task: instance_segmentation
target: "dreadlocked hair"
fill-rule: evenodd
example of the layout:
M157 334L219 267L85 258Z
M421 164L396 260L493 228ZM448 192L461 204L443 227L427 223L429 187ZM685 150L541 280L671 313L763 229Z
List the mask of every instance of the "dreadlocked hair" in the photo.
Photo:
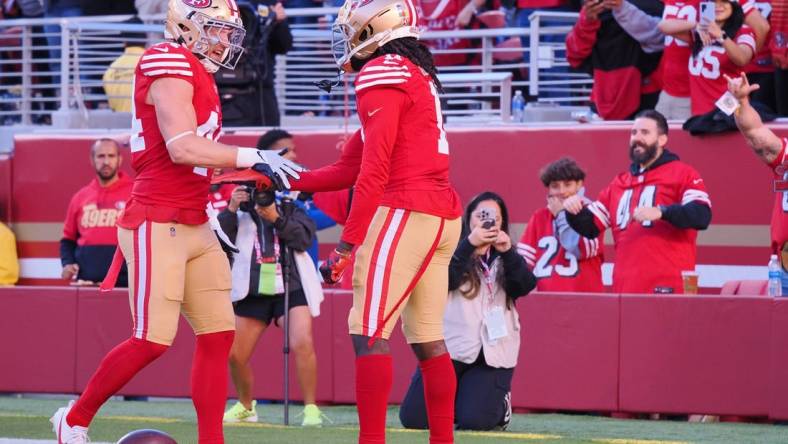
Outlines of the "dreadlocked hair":
M408 58L411 62L425 70L429 74L433 81L438 92L442 93L443 89L437 75L438 73L434 63L433 57L428 47L412 36L392 40L376 50L371 56L363 60L352 58L351 65L356 72L359 72L366 62L378 57L382 55L391 54L399 55Z

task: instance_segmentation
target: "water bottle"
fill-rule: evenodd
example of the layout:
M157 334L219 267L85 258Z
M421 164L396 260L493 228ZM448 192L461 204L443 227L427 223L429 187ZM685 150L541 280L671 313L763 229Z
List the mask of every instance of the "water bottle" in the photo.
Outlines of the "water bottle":
M768 295L771 297L778 297L782 296L782 267L778 258L778 256L773 254L770 258L768 265Z
M511 117L513 122L524 122L524 117L525 99L522 94L522 90L517 90L511 104Z

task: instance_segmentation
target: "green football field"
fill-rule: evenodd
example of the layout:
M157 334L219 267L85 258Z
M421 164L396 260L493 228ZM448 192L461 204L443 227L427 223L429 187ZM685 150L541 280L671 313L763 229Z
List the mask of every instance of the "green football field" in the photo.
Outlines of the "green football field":
M788 426L744 424L701 424L672 421L653 421L623 420L581 415L539 414L516 415L507 432L456 432L456 443L479 444L509 443L513 442L647 444L679 443L788 443ZM177 400L143 402L112 400L103 408L89 430L93 442L114 442L127 432L135 429L152 428L167 432L180 443L196 443L196 428L195 415L190 402ZM354 444L357 432L357 421L354 406L322 407L332 422L319 429L306 429L296 426L286 427L282 425L282 405L258 405L260 422L256 424L229 425L225 427L226 443L335 444ZM4 438L53 439L48 419L57 408L67 403L65 399L22 398L7 396L0 398L0 442L5 442ZM404 430L398 423L396 406L391 406L388 416L388 442L393 444L402 443L428 443L427 432ZM300 406L292 406L291 421L300 425Z

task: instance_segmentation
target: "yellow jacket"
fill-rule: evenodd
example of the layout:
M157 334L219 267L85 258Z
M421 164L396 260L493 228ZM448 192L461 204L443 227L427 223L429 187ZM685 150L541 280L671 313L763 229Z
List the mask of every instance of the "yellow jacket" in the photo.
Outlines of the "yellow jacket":
M108 97L109 106L113 111L120 112L131 112L132 85L134 76L134 71L139 60L144 52L144 48L137 46L126 47L123 54L112 63L102 77L105 92Z
M19 280L19 265L17 256L16 243L14 233L4 224L0 222L0 285L13 285Z

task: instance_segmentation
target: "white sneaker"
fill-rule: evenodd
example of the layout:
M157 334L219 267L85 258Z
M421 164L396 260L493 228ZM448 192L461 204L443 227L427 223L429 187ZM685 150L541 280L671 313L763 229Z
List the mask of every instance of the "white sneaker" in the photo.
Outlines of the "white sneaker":
M511 391L506 393L503 400L504 406L504 416L499 424L500 430L505 431L508 427L511 421L512 415Z
M56 435L58 444L81 444L90 442L88 435L88 428L79 426L69 426L67 423L66 418L75 401L71 400L68 405L57 410L50 419L53 427L53 430Z

